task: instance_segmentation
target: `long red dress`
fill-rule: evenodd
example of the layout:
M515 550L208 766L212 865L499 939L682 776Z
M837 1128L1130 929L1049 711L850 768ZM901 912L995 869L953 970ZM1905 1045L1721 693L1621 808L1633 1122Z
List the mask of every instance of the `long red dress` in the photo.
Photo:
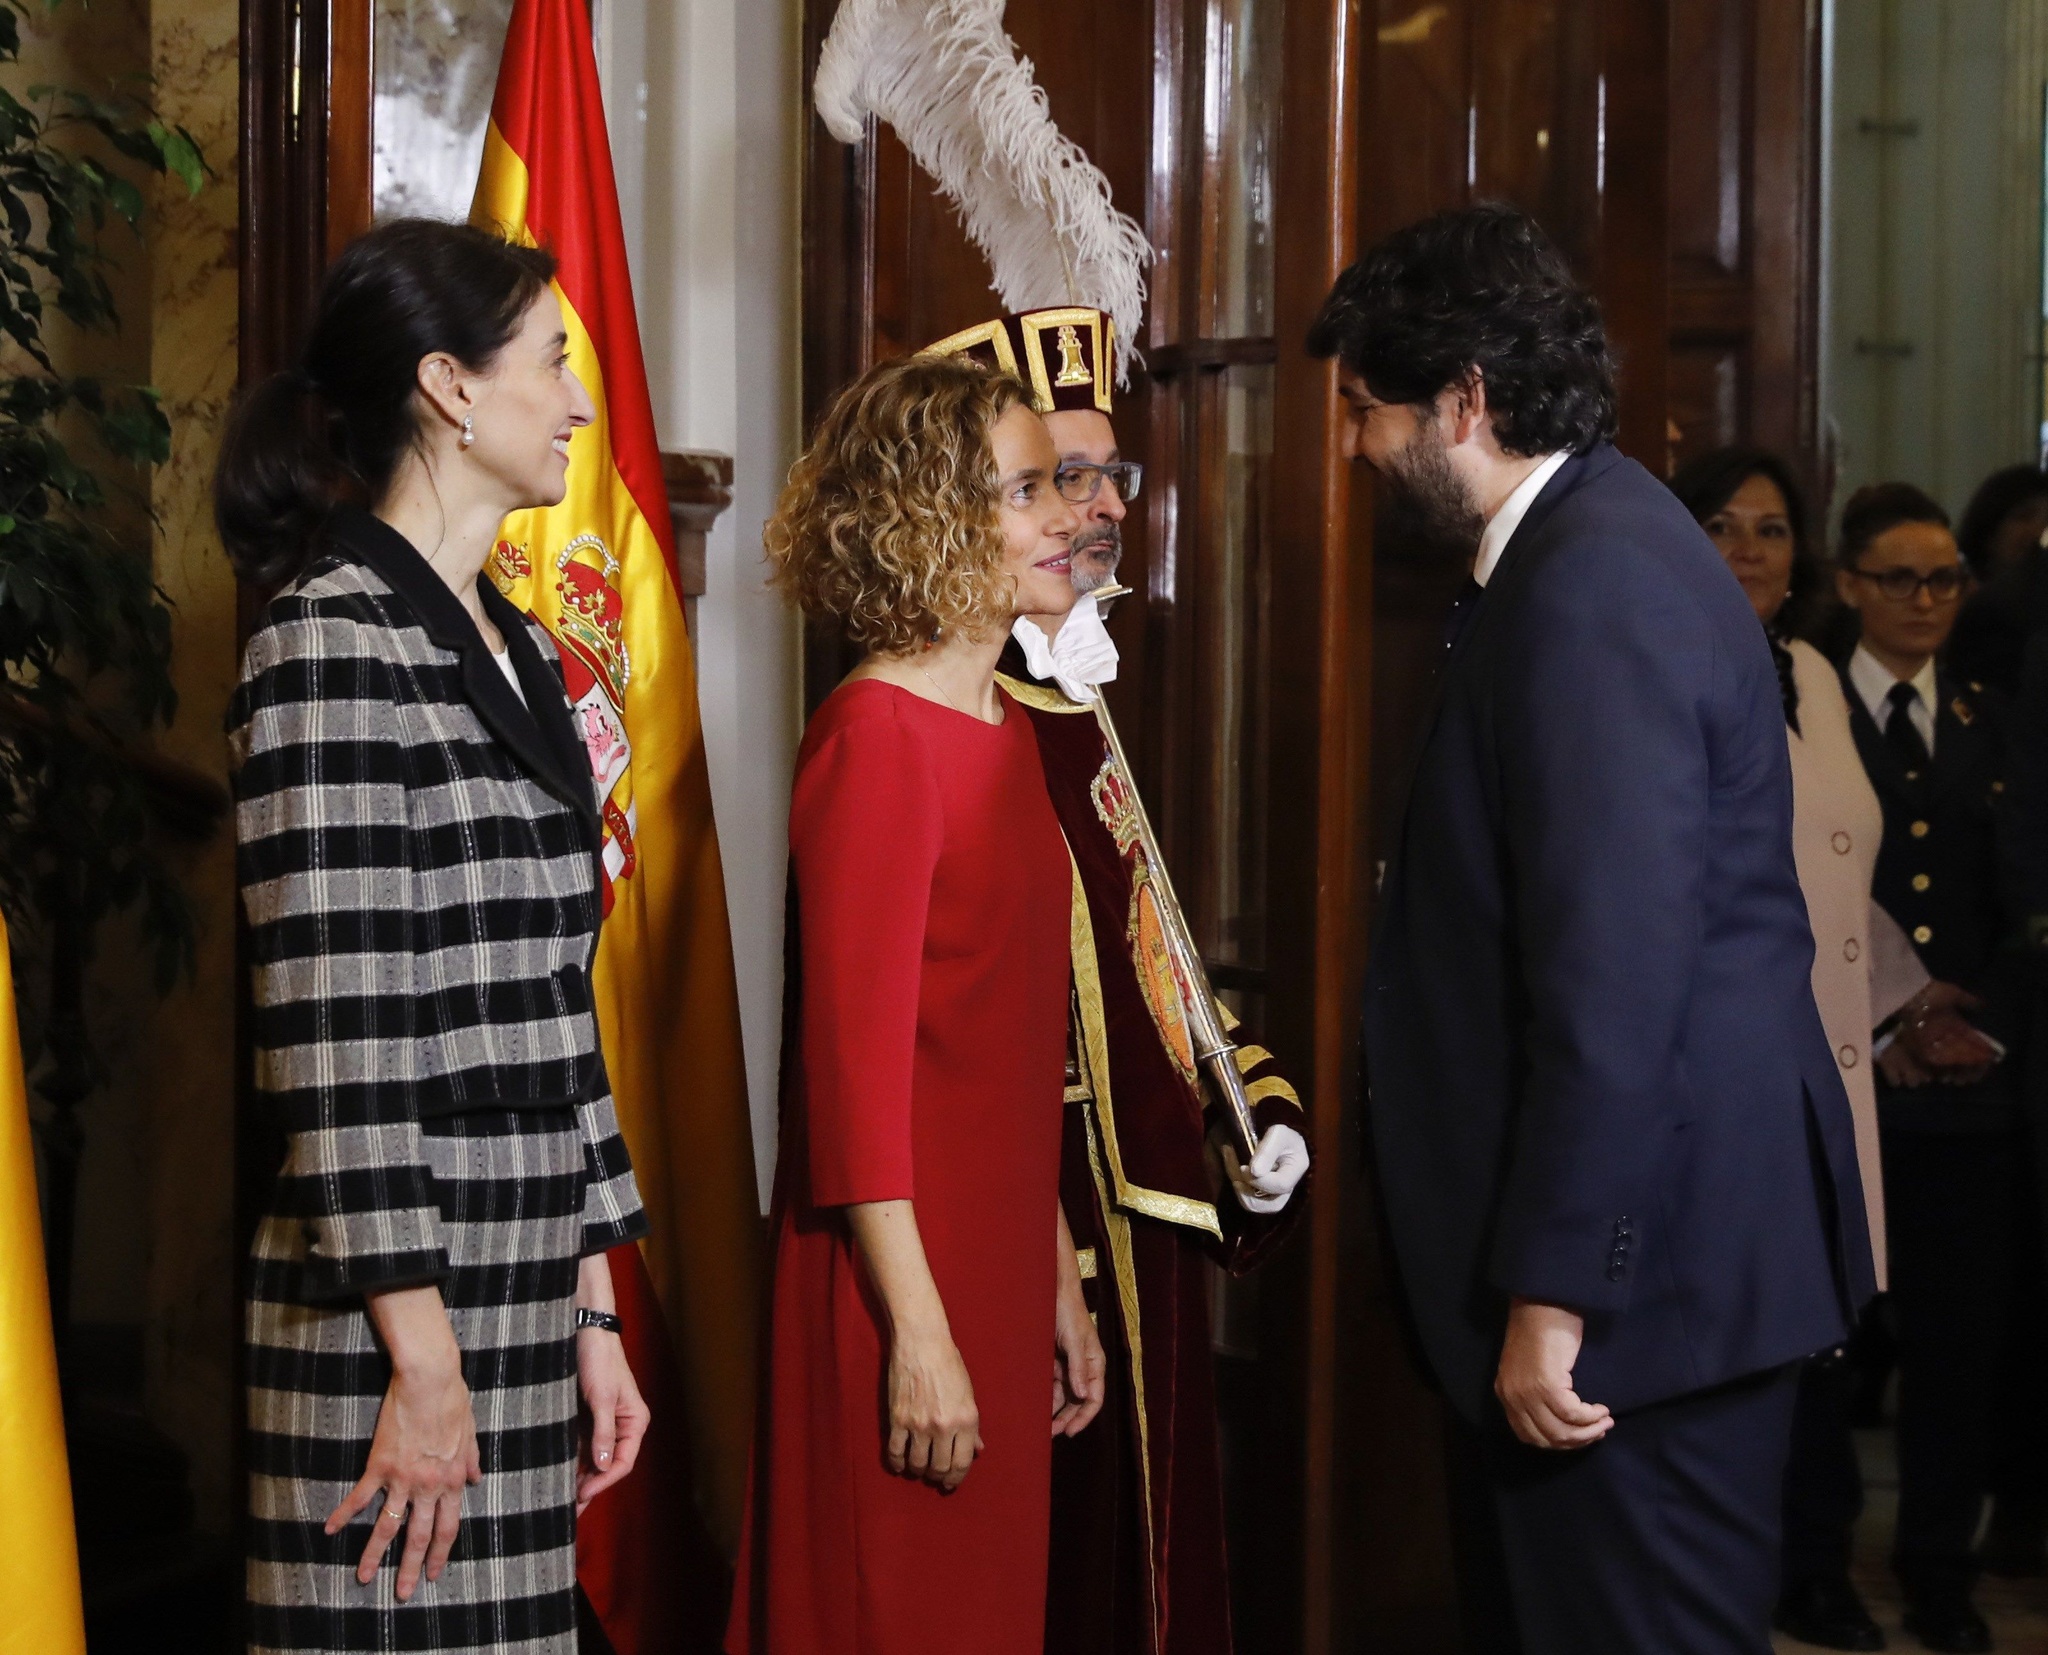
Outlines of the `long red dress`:
M995 727L876 680L843 685L814 715L799 753L791 817L799 943L800 1042L784 1106L774 1219L776 1246L768 1371L727 1649L746 1655L1041 1655L1048 1549L1056 1226L1067 1013L1070 866L1028 719L1005 697L1006 722ZM885 1325L839 1209L846 1204L910 1198L934 1277L975 1394L986 1452L952 1495L886 1469Z

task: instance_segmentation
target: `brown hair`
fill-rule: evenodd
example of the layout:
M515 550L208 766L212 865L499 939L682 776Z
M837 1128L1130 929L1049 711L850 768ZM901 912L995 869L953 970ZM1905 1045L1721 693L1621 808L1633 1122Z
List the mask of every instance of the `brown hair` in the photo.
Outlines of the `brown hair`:
M955 358L917 356L881 363L840 392L821 420L810 446L797 461L763 534L774 583L809 614L836 620L854 643L885 655L909 652L946 628L981 634L1008 621L1013 586L1002 570L1004 543L998 513L1001 486L990 443L994 426L1012 407L1032 405L1020 381Z

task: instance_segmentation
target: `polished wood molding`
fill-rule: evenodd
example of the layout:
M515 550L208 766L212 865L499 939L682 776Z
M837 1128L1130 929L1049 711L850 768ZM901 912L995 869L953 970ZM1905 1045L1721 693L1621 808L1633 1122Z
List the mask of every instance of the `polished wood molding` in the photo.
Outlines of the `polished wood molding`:
M1598 289L1618 359L1619 447L1659 477L1667 471L1669 408L1667 368L1670 324L1668 49L1670 29L1668 0L1602 0L1600 57L1602 129L1596 175L1601 196Z
M1191 371L1218 370L1235 366L1256 366L1272 364L1279 359L1278 342L1270 337L1241 337L1225 339L1200 339L1156 346L1144 353L1143 371L1150 380L1157 382Z
M374 6L371 0L329 0L326 104L327 108L326 251L330 260L356 236L371 226L373 215Z
M1320 1166L1308 1221L1306 1288L1287 1308L1307 1321L1299 1353L1302 1418L1299 1459L1289 1477L1300 1497L1301 1650L1324 1655L1336 1646L1340 1258L1356 993L1364 953L1361 787L1369 771L1371 596L1368 513L1354 513L1353 469L1343 455L1334 365L1309 360L1299 344L1334 279L1358 252L1361 65L1366 18L1359 0L1315 0L1286 9L1280 84L1289 89L1281 115L1276 187L1276 368L1271 526L1274 594L1273 707L1290 711L1273 725L1269 915L1273 934L1290 942L1272 951L1271 1039L1276 1049L1311 1054L1302 1090Z

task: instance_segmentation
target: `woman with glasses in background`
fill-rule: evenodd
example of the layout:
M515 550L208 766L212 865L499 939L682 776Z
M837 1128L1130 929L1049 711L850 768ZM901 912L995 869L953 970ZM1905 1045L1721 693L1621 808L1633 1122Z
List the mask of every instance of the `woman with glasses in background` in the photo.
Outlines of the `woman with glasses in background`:
M1931 1650L1990 1650L1989 1628L1973 1605L1974 1543L1988 1478L1989 1426L2005 1332L2026 1160L2011 1064L2003 1059L2021 1021L1995 828L2006 776L2005 700L1994 691L1950 679L1938 663L1972 579L1942 508L1911 484L1891 483L1860 489L1843 509L1836 590L1860 624L1860 639L1842 671L1852 735L1885 819L1872 893L1905 931L1930 976L1967 992L1971 1019L1993 1033L1972 1062L1934 1073L1906 1043L1879 1044L1877 1097L1899 1369L1898 1455L1900 1496L1893 1565L1906 1599L1905 1625Z

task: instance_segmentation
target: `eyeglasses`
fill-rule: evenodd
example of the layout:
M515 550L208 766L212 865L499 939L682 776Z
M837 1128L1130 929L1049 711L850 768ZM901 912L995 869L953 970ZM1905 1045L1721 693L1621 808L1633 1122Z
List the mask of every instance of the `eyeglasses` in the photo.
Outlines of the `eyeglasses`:
M1914 601L1921 589L1925 588L1935 603L1950 603L1960 595L1968 580L1968 571L1961 563L1936 569L1923 576L1903 567L1874 571L1851 567L1848 572L1877 586L1886 598L1894 602L1907 603Z
M1068 503L1081 504L1092 502L1098 495L1102 482L1106 479L1114 485L1121 500L1128 502L1137 498L1141 490L1144 466L1136 462L1118 462L1101 465L1076 463L1062 465L1055 474L1055 488Z

